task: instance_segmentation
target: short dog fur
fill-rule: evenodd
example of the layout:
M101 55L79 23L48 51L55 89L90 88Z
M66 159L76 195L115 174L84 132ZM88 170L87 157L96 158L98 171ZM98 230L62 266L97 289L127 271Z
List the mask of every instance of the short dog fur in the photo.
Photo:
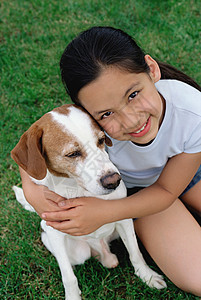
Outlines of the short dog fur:
M111 162L105 149L105 135L96 122L82 109L74 105L63 105L46 114L29 128L22 136L19 142L12 151L11 155L15 162L27 172L36 184L47 186L51 190L64 197L69 198L84 196L94 196L109 200L126 197L126 189L117 169ZM82 264L94 254L98 255L100 261L105 267L112 268L118 266L118 260L115 254L110 253L109 242L118 236L120 236L128 251L131 262L135 270L135 274L150 286L159 289L166 287L163 277L152 270L147 266L139 250L134 231L133 222L130 218L126 220L120 221L104 225L91 234L83 236L71 236L58 231L47 225L43 219L40 223L43 230L41 237L44 244L51 253L56 257L61 271L62 279L65 290L65 299L72 300L76 300L81 299L81 292L72 268L73 265ZM17 187L13 187L17 199L27 210L34 211L33 207L26 201L22 189Z

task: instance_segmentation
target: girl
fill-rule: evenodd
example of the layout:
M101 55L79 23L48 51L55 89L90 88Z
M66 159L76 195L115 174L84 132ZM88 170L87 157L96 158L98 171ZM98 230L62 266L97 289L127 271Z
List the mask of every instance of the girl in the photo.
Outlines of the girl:
M134 222L136 231L147 250L160 268L179 288L196 295L201 296L201 228L186 208L183 203L201 213L201 103L200 88L193 80L169 65L157 62L150 56L145 54L130 36L122 31L109 27L94 27L82 33L69 44L63 53L60 63L62 79L67 91L73 102L83 107L94 117L110 138L112 146L107 149L111 160L117 166L128 189L128 198L108 202L97 198L79 198L67 200L45 189L32 183L25 172L21 171L24 192L28 200L42 218L46 220L51 227L73 235L80 235L87 234L95 230L103 224L128 218L137 218Z

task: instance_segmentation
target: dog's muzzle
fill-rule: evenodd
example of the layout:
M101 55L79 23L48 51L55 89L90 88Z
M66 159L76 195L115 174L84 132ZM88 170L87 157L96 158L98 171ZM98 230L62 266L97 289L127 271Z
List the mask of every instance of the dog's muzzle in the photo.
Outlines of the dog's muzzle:
M116 172L114 173L110 173L102 177L100 180L102 186L107 189L113 189L113 190L117 188L119 185L121 180L121 176L117 173Z

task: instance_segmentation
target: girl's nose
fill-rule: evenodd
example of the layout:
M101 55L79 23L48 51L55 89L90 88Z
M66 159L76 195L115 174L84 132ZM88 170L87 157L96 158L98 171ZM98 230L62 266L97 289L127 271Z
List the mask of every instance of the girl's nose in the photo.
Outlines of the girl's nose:
M135 127L136 125L139 121L139 115L135 110L133 107L129 107L129 105L125 105L119 112L119 117L121 121L121 125L126 129Z

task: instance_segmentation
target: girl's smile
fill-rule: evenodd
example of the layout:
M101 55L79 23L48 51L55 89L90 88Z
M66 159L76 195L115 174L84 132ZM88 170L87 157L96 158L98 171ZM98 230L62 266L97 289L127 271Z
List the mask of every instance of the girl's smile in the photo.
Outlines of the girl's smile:
M147 133L148 133L151 127L151 117L149 117L147 121L145 123L140 129L135 132L128 133L132 136L135 137L141 137L145 135Z
M160 79L160 71L158 65L150 56L146 55L145 59L150 69L150 73L141 73L137 74L122 70L116 67L106 67L98 78L81 89L78 95L79 100L81 104L97 121L110 136L118 140L129 140L135 143L142 144L146 144L155 138L164 116L165 104L163 99L157 91L154 83Z

